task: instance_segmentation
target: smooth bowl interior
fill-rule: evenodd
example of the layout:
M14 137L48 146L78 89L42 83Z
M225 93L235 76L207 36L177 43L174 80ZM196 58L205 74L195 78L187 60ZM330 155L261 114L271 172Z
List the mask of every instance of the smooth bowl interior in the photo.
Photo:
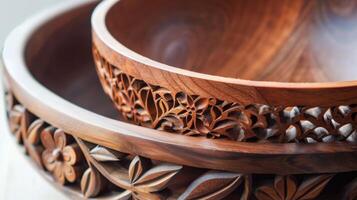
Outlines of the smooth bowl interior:
M84 108L99 114L112 118L117 118L119 117L108 97L104 95L96 73L91 52L91 35L90 16L96 4L92 3L76 10L76 12L69 11L68 13L54 19L44 25L32 34L26 47L25 55L26 63L30 72L34 77L38 81L47 88L61 97Z
M248 1L242 0L155 0L148 1L135 0L119 0L108 12L106 16L106 26L115 39L130 49L149 58L169 65L207 74L251 80L289 82L319 82L357 80L357 0L340 1L332 0L303 0L299 1L255 0Z

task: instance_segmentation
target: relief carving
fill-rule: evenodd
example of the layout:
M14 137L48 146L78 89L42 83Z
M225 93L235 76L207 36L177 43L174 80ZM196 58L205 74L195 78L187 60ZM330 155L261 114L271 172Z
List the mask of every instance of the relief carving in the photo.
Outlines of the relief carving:
M338 105L331 107L306 107L302 106L280 107L258 104L242 105L213 98L205 98L195 95L191 95L181 92L173 93L165 88L156 85L152 85L126 74L116 67L112 65L102 57L94 45L93 50L97 71L104 90L111 98L117 108L125 118L140 125L179 134L191 136L202 136L210 138L223 138L236 141L255 142L296 143L335 142L337 141L357 142L357 105Z
M11 129L17 139L21 141L26 151L39 168L52 175L54 181L68 188L81 198L116 199L178 199L182 200L191 199L228 199L255 200L282 199L286 200L309 199L325 199L331 195L327 186L333 184L334 188L333 192L343 199L356 200L356 189L355 172L351 172L352 181L344 184L339 184L340 179L336 178L339 174L287 175L286 176L276 175L244 174L232 172L197 168L154 160L137 155L133 155L113 150L107 147L87 142L47 123L44 119L40 119L31 113L23 106L15 100L16 104L12 105L8 113L8 119L10 127L17 127ZM192 101L185 96L180 96L181 105L193 105L198 102L203 105L211 105L201 100ZM80 188L80 194L76 188Z

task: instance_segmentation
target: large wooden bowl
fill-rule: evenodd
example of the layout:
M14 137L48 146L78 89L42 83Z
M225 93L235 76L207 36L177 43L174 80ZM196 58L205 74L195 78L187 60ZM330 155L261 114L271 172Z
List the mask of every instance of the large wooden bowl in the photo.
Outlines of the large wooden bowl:
M274 143L253 143L224 140L213 140L202 137L189 137L134 125L115 118L116 114L105 94L101 95L101 87L97 77L91 55L90 14L96 3L91 1L76 1L70 0L28 20L13 31L7 39L3 53L4 65L4 76L8 84L6 95L8 110L8 119L11 131L43 174L53 183L75 199L94 197L100 199L199 199L269 199L267 195L274 199L284 199L281 195L288 190L288 198L303 199L352 199L356 198L357 145L353 143L282 144Z
M321 1L313 0L292 1L256 0L247 2L243 0L170 0L141 1L137 0L109 0L101 3L92 15L93 41L94 45L93 50L99 76L105 91L125 117L141 125L186 135L191 135L251 142L300 142L307 143L343 141L348 142L357 142L357 106L357 58L355 54L357 47L357 1Z

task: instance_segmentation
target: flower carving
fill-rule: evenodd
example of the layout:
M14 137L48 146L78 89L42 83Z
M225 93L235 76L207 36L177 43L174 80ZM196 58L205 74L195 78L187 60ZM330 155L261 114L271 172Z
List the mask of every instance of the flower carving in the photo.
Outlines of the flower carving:
M220 99L204 97L193 94L189 94L182 92L172 92L166 88L151 84L125 73L115 66L111 65L105 58L101 56L94 45L93 51L99 77L104 89L114 102L117 108L125 118L141 125L174 133L192 136L204 136L210 138L225 138L230 140L250 142L295 143L333 142L337 141L357 142L357 105L338 105L330 107L285 106L274 106L254 103L246 105L242 105L235 102L227 102Z
M292 200L333 198L351 200L355 200L357 196L357 181L355 177L355 172L345 172L333 178L335 174L307 174L280 176L276 176L253 174L241 174L225 171L217 171L187 166L181 166L126 153L93 143L86 142L75 136L71 136L59 129L53 127L33 114L20 104L16 103L12 108L12 116L15 127L13 131L18 132L26 152L41 168L45 167L56 179L61 184L76 182L69 188L77 198L120 199L244 199L271 200ZM353 136L355 128L350 120L355 118L355 108L351 106L342 106L325 109L315 108L295 108L270 110L267 106L243 107L236 104L225 102L216 102L204 108L204 112L196 115L198 120L202 120L210 131L215 131L217 126L212 124L220 124L220 120L229 119L235 121L242 126L265 127L277 128L263 116L278 112L285 112L284 116L289 116L289 123L294 124L300 132L294 136L297 141L307 133L310 137L323 138L333 134L335 138ZM172 95L165 90L155 88L152 92L154 99L159 99L156 103L160 108L156 116L170 116L170 111L177 106ZM315 127L310 125L314 124L318 127L324 127L330 131L320 135L313 136ZM299 124L304 120L310 121L312 124ZM278 124L287 119L274 119ZM267 140L275 136L266 135ZM339 131L331 131L335 126ZM78 193L79 186L83 194ZM19 131L18 127L22 127L23 131ZM298 116L304 112L304 117ZM189 97L195 101L195 97ZM86 169L82 176L82 170ZM9 121L11 116L9 112ZM147 92L145 95L150 96Z
M130 83L131 79L127 76L123 74L120 74L118 80L114 86L115 90L117 94L113 94L114 97L117 98L118 102L118 107L123 114L125 118L132 120L135 120L135 101L137 98L135 92L131 87Z
M110 95L112 98L112 82L113 74L110 66L109 63L103 61L97 49L93 49L93 55L97 68L96 67L97 72L100 76L100 81L106 94Z
M276 176L273 184L269 185L267 184L263 186L256 188L255 195L258 200L290 200L309 199L313 199L317 197L322 191L330 180L332 179L333 175L328 174L324 175L319 175L310 177L300 182L297 181L295 177L291 175L285 176Z
M69 182L72 183L78 180L82 174L82 170L80 164L82 157L79 146L77 144L73 143L73 139L62 130L51 127L48 127L42 131L41 136L41 141L44 147L44 151L42 153L42 157L43 163L45 167L48 171L52 173L57 182L63 185Z
M198 133L198 134L203 133L196 129L196 126L199 130L203 125L203 114L210 104L211 102L206 98L202 98L195 96L191 96L181 92L176 94L176 98L178 103L178 105L172 112L176 114L182 119L184 127L188 130L184 130L183 132L190 132L186 135L190 135Z
M233 140L243 141L247 135L245 133L241 126L237 120L237 117L243 114L241 106L236 105L225 102L217 102L209 107L203 114L202 119L202 123L196 126L198 130L202 133L204 133L207 137L216 138L224 137Z

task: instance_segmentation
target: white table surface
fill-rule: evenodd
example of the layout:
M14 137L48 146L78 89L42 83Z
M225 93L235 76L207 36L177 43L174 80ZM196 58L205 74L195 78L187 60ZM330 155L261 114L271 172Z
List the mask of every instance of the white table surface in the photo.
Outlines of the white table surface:
M66 196L53 187L36 172L33 165L29 164L27 159L17 145L14 139L10 133L5 118L5 113L3 93L1 85L0 90L0 200L21 200L25 199L46 200L64 200L68 199ZM61 0L0 0L0 50L1 48L6 36L13 28L38 11L52 5Z
M48 200L66 200L68 198L50 184L35 170L35 166L30 164L28 159L23 152L23 149L19 147L9 131L5 116L6 118L5 110L3 92L3 88L1 84L0 89L0 200L21 200L25 199ZM0 77L0 82L2 81Z

